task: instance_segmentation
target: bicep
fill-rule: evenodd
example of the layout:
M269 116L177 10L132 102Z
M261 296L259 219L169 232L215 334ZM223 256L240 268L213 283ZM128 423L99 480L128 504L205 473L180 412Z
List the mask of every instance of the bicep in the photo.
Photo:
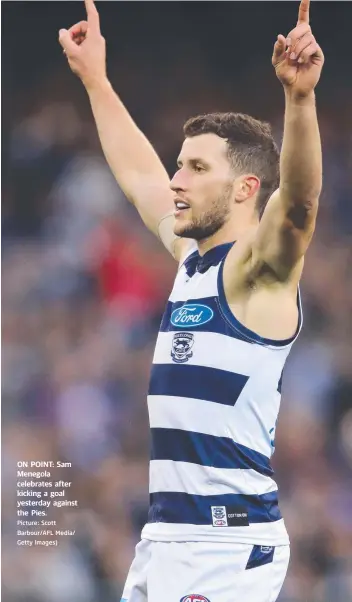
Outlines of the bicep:
M279 190L273 193L267 205L259 225L257 233L253 243L253 260L262 262L268 265L279 278L285 280L303 257L311 241L314 231L317 211L315 206L309 207L299 204L290 204L283 199Z
M129 191L125 193L127 197L135 207L147 228L157 236L159 236L158 230L160 222L165 215L170 214L174 208L172 193L169 187L169 181L167 176L163 179L141 175L137 173L130 173L128 177L129 185Z

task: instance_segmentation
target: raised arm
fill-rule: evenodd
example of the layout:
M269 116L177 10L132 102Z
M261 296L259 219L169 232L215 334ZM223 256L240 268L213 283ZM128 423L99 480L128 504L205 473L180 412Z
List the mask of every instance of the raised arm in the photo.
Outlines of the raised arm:
M81 80L87 91L105 157L115 177L126 196L135 206L147 227L159 237L171 253L177 258L181 251L181 241L173 235L173 214L174 206L172 193L169 186L169 177L155 150L134 122L109 82L106 72L106 61L105 42L100 30L99 15L93 0L85 0L87 19L73 26L68 30L60 30L59 39L71 69Z
M262 261L269 265L281 281L287 279L306 251L313 235L322 183L322 151L316 109L314 89L319 80L324 61L324 56L313 35L309 23L309 0L301 0L297 25L286 37L279 35L275 45L272 60L277 76L283 85L285 94L285 110L284 131L280 162L280 185L269 201L259 226L253 249L253 259Z

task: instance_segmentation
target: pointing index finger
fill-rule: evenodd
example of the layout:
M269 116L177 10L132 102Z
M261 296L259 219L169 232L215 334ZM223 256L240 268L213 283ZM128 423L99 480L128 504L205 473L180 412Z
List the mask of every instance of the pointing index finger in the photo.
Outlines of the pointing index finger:
M305 23L309 23L309 14L310 0L301 0L299 8L298 19L297 25L298 24Z
M95 5L94 0L84 0L87 14L87 19L89 26L99 30L100 26L99 14Z

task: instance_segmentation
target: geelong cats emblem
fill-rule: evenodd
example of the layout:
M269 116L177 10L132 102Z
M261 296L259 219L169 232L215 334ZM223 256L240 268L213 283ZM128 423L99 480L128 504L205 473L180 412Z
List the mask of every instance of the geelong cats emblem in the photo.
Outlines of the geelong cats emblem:
M184 332L175 333L173 338L172 345L171 355L174 362L179 363L184 363L188 361L193 355L191 349L194 343L194 335L190 333Z

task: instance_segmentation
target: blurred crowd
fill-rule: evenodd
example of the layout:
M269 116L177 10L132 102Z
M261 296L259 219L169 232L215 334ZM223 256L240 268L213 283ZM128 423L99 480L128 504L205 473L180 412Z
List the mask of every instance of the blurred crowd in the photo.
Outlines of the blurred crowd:
M129 205L104 161L87 100L63 63L45 76L30 104L17 99L16 110L10 111L11 99L7 98L8 116L2 210L2 266L3 566L3 602L115 602L119 596L147 515L149 442L146 397L152 354L160 319L177 267L161 246L145 229L134 209ZM315 238L307 256L302 285L304 328L292 351L284 375L282 404L277 433L277 446L273 463L280 489L281 508L292 542L291 564L279 602L347 602L352 599L352 364L351 341L352 290L351 266L352 203L352 140L347 113L352 99L352 94L339 100L338 111L323 102L319 113L324 149L324 187ZM172 89L165 90L162 67L149 86L152 74L133 53L128 63L114 56L109 68L114 82L132 102L132 113L154 144L171 174L182 137L182 122L191 115L212 110L243 110L271 121L279 144L282 134L283 109L280 94L270 99L275 80L264 87L260 105L253 89L249 100L209 69L196 48L186 63L187 46L172 66ZM16 546L16 462L33 459L70 461L73 468L57 469L55 475L73 483L66 497L78 501L79 509L61 508L49 513L60 529L75 529L75 536L61 538L58 548L25 548ZM269 68L252 63L251 78L260 85L268 78ZM254 85L243 77L242 86Z

